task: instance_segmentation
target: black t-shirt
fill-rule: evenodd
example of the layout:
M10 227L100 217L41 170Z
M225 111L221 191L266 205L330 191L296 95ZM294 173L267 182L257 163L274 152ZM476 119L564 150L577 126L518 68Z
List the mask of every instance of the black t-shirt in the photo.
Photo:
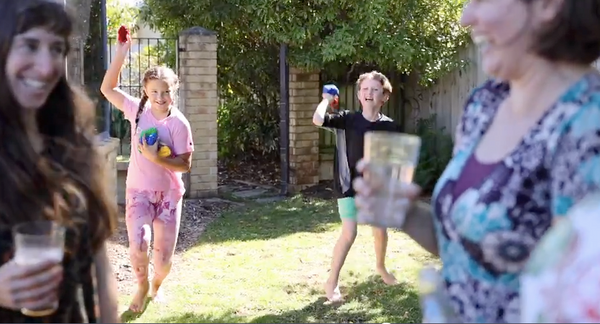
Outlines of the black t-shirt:
M334 180L336 184L336 191L344 197L353 197L355 193L352 187L352 182L359 174L356 170L356 165L360 159L364 156L364 136L367 131L379 131L402 132L401 126L385 115L381 114L377 120L372 122L364 118L361 112L342 111L337 113L326 114L324 120L323 127L332 131L336 134L336 152L334 160Z

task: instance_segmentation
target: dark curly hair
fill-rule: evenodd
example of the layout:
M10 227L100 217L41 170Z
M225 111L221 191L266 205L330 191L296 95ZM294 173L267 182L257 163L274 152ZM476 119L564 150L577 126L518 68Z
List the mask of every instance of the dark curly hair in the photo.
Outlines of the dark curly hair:
M589 65L598 59L600 55L600 0L563 0L559 11L556 17L550 22L537 31L537 38L534 42L533 51L542 57L551 61L557 61ZM531 5L535 0L521 0Z
M94 106L90 99L81 91L71 87L63 75L45 103L37 112L37 126L46 146L41 153L36 151L28 138L24 118L24 114L9 85L5 70L14 37L34 28L44 28L64 38L67 45L73 28L73 20L61 2L49 0L0 1L0 65L1 69L0 78L0 170L2 181L0 188L0 226L10 226L26 221L50 219L66 224L88 225L92 246L95 252L113 232L116 226L116 203L108 195L105 178L105 165L95 147Z

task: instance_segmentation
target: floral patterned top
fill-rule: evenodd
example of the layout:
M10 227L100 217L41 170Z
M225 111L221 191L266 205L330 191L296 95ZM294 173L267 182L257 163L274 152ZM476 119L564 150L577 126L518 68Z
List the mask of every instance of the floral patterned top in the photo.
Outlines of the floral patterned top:
M600 227L600 191L588 196L570 210L568 217L554 225L543 238L533 252L521 277L521 323L600 323L600 237L597 232Z
M492 79L475 90L467 102L463 116L458 126L454 155L438 182L434 191L433 210L439 251L443 264L442 272L452 304L462 322L476 322L495 323L516 322L520 320L519 276L531 252L556 218L564 216L572 205L600 186L600 75L591 72L568 89L523 139L516 149L492 170L486 178L454 197L454 188L464 171L464 167L495 115L499 104L509 95L509 85Z

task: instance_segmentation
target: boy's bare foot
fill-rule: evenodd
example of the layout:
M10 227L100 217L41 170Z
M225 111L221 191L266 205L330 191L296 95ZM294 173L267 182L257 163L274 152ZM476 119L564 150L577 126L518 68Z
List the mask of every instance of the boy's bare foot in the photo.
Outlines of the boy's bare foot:
M394 275L393 275L390 273L385 269L378 269L377 272L381 277L384 283L388 285L394 285L398 284L398 282Z
M337 283L330 280L328 280L325 284L324 286L327 299L331 302L338 302L342 300L342 296L339 287Z
M137 313L141 312L145 302L146 297L147 297L150 286L148 281L143 282L145 283L140 283L131 303L129 309L133 312Z

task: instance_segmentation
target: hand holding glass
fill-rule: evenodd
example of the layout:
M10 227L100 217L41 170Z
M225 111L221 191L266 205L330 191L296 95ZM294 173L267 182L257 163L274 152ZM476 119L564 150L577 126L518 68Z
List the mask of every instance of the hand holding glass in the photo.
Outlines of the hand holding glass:
M366 165L361 183L369 188L369 195L368 199L357 189L357 203L359 210L357 221L363 224L368 224L379 227L396 227L401 226L411 205L410 199L400 199L398 193L411 185L418 161L421 144L421 140L418 136L399 133L378 131L365 134L364 160Z
M14 262L19 265L24 266L38 265L43 263L59 265L63 261L65 238L65 228L52 221L39 221L26 223L15 226L13 230L14 238L14 250L15 248ZM56 288L48 292L44 298L47 302L42 303L33 309L23 307L21 311L24 315L34 317L46 316L55 312L58 307L59 294L58 289L58 284ZM31 290L36 289L39 287L31 288ZM41 285L46 283L38 283Z

